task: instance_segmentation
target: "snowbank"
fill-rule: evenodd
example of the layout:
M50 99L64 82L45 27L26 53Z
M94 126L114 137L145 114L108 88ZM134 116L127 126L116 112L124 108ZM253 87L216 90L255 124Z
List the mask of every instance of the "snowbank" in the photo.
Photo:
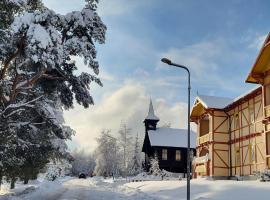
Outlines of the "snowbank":
M258 181L211 181L203 179L197 179L191 181L191 199L196 200L202 199L207 200L218 200L239 199L252 200L256 199L263 200L269 200L270 183L268 182L263 183ZM149 181L145 182L136 182L128 183L124 185L130 188L136 189L158 200L179 199L186 199L186 181Z
M160 175L158 176L152 175L145 172L143 172L134 177L129 178L129 180L133 182L142 181L152 181L169 180L182 180L183 174L177 173L172 173L165 170L162 170Z
M16 188L14 189L9 189L10 185L6 183L5 183L1 186L0 195L0 200L5 199L19 200L20 199L24 196L29 195L27 194L35 192L40 193L46 193L57 189L58 188L62 187L62 184L68 180L72 179L72 177L62 177L64 178L60 178L54 181L49 181L43 178L38 178L37 180L29 181L28 185L27 183L26 185L21 182L17 182L16 184Z

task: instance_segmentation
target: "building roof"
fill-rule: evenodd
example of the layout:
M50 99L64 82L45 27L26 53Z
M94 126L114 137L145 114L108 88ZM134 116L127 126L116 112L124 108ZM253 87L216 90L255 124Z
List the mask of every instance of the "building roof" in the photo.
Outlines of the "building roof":
M211 108L222 109L224 108L234 100L231 98L224 97L210 96L204 95L200 95L197 97L204 106L206 108Z
M253 83L261 83L263 82L263 78L265 73L270 70L270 33L269 33L265 40L259 53L254 64L251 69L247 77L246 82Z
M207 109L223 109L227 108L232 105L236 103L247 96L257 91L262 87L260 86L256 86L256 87L241 95L236 98L232 99L233 98L222 97L214 96L200 95L196 97L195 102L192 108L191 113L191 118L199 115L204 112L204 108Z
M148 114L146 118L146 119L151 120L159 120L159 118L155 115L153 106L151 98L150 100L149 109Z
M230 102L231 103L226 106L227 108L230 104L231 105L236 102L243 98L252 93L260 88L261 88L260 84L259 86L257 86L246 92L239 96L232 100L234 101Z
M148 133L151 146L155 146L174 147L187 147L187 130L185 129L165 128L161 127L163 128L158 128L155 130L149 130ZM196 146L196 133L192 131L191 130L190 139L190 146L191 148L195 148Z

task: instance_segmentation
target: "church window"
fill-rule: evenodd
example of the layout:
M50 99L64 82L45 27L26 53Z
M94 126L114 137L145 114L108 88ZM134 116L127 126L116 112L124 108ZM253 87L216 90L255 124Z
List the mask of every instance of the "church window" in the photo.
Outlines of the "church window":
M180 150L176 150L176 158L175 156L176 161L180 161L181 159L181 151Z
M167 160L167 149L162 149L162 160Z

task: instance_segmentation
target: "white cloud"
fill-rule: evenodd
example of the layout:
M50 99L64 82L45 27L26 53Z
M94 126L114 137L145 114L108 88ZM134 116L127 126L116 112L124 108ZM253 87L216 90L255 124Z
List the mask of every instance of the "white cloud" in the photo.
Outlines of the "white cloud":
M137 1L128 1L128 2L125 0L101 0L98 6L98 11L101 16L109 16L118 15L122 15L128 12L131 12L136 8L141 5L145 4L145 2L136 0Z
M145 89L142 85L129 82L108 96L104 96L100 103L98 103L87 110L77 106L72 110L65 112L66 123L76 130L76 134L73 139L75 143L79 145L79 148L84 148L89 151L93 151L96 146L95 138L99 136L101 130L105 128L110 129L116 134L121 122L122 121L126 122L133 131L134 135L138 133L142 136L144 135L144 130L143 121L148 111L149 97L146 93ZM184 128L187 121L186 112L187 114L187 106L183 103L177 103L173 105L169 105L164 99L160 99L154 100L153 98L156 113L161 119L159 125L166 123L171 123L172 127Z
M239 59L244 56L240 52L232 51L231 47L222 39L212 40L204 41L180 48L170 48L166 51L160 54L160 57L166 57L170 59L174 62L184 65L188 67L191 73L191 77L192 85L200 85L200 89L204 87L208 89L209 92L211 89L218 88L227 91L238 91L239 88L235 87L235 82L233 81L238 81L238 77L232 77L229 82L224 78L224 74L222 74L222 71L226 71L226 69L219 66L222 65L227 65L223 63L228 63L228 60L224 59L229 57L232 60L236 58ZM157 71L168 70L170 69L168 67L164 67L164 63L158 62L156 69Z
M255 49L259 50L261 49L264 42L268 34L265 34L261 35L257 35L257 37L255 37L249 46L251 48L257 48Z
M194 44L181 48L171 48L165 52L161 54L160 58L161 57L166 57L172 60L177 63L179 63L183 65L188 66L190 70L192 70L193 74L197 77L201 77L203 72L204 73L211 71L215 71L217 68L216 58L219 57L222 51L222 46L220 42L216 41L208 41L206 42L202 42ZM162 63L159 63L158 68L156 69L160 69ZM165 67L163 66L162 66L163 69Z
M58 12L62 14L65 14L72 11L76 10L80 10L84 7L85 3L85 1L83 0L64 0L66 1L58 0L43 0L44 5L51 9L56 10L54 11Z

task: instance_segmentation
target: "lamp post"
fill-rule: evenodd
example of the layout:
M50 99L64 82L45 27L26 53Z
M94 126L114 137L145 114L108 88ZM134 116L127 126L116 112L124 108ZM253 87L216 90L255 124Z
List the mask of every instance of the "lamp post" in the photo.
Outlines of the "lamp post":
M190 165L191 161L190 154L190 92L191 88L190 83L190 73L189 69L185 66L174 63L170 60L166 58L162 58L161 61L166 64L180 68L185 69L188 73L188 135L187 142L188 140L187 161L187 200L190 200Z

